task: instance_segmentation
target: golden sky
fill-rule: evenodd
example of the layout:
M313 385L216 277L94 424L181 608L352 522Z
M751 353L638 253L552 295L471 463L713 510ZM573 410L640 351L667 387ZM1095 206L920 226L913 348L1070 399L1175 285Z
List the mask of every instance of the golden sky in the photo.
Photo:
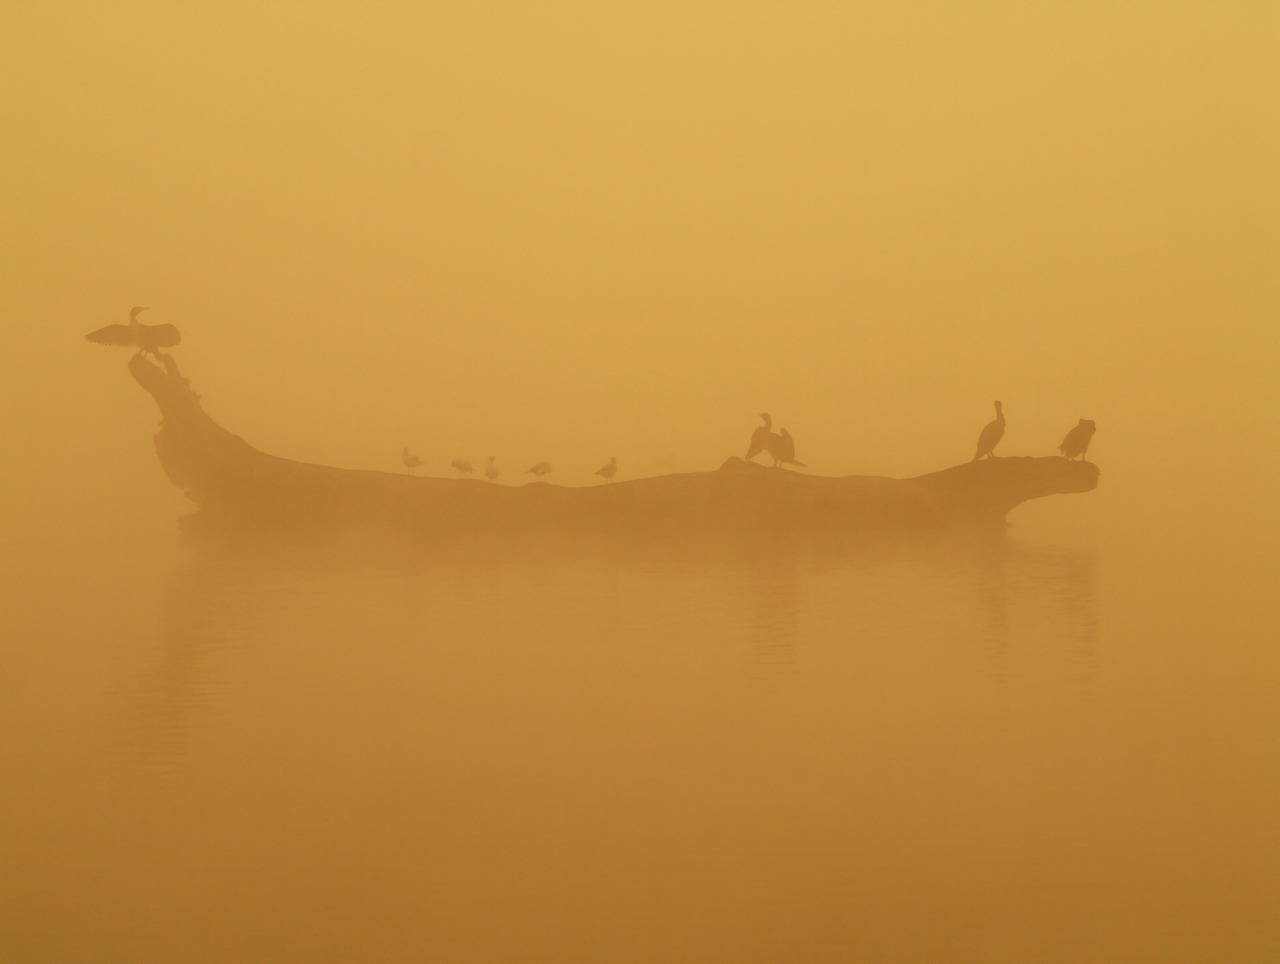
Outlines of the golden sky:
M214 417L264 450L305 460L395 470L404 444L444 475L452 458L497 456L511 479L538 458L553 461L561 484L583 484L614 454L626 476L711 467L743 451L763 409L796 436L798 456L817 472L910 475L966 460L996 397L1010 419L1001 454L1050 454L1079 416L1098 421L1092 456L1115 494L1218 457L1274 469L1280 184L1280 8L1262 3L113 3L10 3L0 4L0 204L13 370L4 390L12 437L51 475L69 442L110 478L110 459L147 453L153 409L121 369L127 353L85 345L80 337L140 304L184 333L177 356ZM147 485L166 486L149 462Z

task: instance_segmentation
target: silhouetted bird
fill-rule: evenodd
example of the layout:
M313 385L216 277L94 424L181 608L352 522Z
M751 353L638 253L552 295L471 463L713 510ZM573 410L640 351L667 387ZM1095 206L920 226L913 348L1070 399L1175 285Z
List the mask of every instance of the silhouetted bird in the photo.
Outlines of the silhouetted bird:
M552 471L552 467L549 462L542 461L537 463L528 470L526 474L533 474L540 479Z
M1005 429L1005 419L1003 415L1001 401L994 401L996 418L990 422L982 429L977 444L975 455L971 461L976 461L984 457L992 457L994 449L1001 439Z
M456 459L451 462L451 466L457 470L462 475L474 473L474 468L468 460L460 459Z
M145 352L160 356L159 348L173 347L180 343L180 334L177 328L171 324L147 325L138 322L137 317L147 307L133 307L130 313L130 320L128 324L109 325L86 335L86 340L99 344L117 346L136 346L140 355Z
M595 474L603 477L606 481L611 479L616 475L617 469L617 464L616 457L611 456L610 462L596 471Z
M495 481L501 472L495 462L494 456L490 455L484 471L486 476L490 481Z
M804 463L798 462L795 458L795 450L794 441L789 432L784 428L778 433L771 432L772 420L768 413L758 413L764 422L763 426L757 428L753 433L745 460L750 460L762 451L767 452L774 460L774 468L784 463L793 464L800 467L805 467Z
M402 452L402 461L406 468L411 473L423 463L416 455L410 453L406 445Z
M1067 433L1059 447L1059 451L1069 459L1085 456L1096 427L1094 421L1081 418L1076 426Z

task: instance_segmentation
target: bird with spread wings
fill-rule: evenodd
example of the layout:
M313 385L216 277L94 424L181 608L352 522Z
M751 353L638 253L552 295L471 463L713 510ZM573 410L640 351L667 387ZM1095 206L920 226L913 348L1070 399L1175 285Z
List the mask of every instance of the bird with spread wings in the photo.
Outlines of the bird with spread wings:
M801 467L806 467L804 463L797 461L795 457L795 443L787 429L783 428L778 432L772 432L772 417L767 413L759 413L759 417L763 420L764 424L756 428L752 436L745 460L749 461L763 451L770 455L774 460L774 467L779 467L783 464L791 464Z
M85 335L87 341L110 346L135 346L139 354L148 353L160 357L160 349L179 345L181 338L178 329L172 324L149 325L138 322L138 315L148 309L144 306L131 308L129 323L109 325Z

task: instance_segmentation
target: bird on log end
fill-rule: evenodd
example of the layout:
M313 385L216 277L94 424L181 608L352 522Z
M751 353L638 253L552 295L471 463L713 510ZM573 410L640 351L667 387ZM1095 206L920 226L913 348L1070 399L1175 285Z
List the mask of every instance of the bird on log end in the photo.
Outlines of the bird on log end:
M993 457L993 450L1002 438L1005 428L1005 422L1001 401L994 401L996 418L985 425L980 434L977 444L975 455L971 461L976 461L985 457Z
M800 467L806 467L804 463L798 462L795 457L795 446L793 438L785 428L776 433L771 430L772 420L769 413L758 413L759 417L764 421L764 425L756 428L752 435L745 460L749 461L762 451L767 452L774 460L774 468L779 467L783 464L790 464Z
M1076 426L1067 433L1059 447L1059 451L1068 459L1079 457L1083 459L1096 428L1094 421L1081 418Z
M612 456L609 462L594 473L607 481L612 480L617 471L617 463L616 456Z
M113 346L132 346L137 348L138 354L149 353L157 357L161 357L160 349L177 346L182 338L178 330L173 324L149 325L138 322L138 315L148 308L144 306L131 308L129 324L112 324L85 335L86 340L94 343Z

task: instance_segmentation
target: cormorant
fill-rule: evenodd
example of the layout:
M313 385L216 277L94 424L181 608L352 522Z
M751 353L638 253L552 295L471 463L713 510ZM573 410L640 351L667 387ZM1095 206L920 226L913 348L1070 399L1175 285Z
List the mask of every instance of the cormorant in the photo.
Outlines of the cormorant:
M421 459L409 452L407 445L402 452L402 461L406 468L411 473L422 464Z
M496 481L500 473L499 467L496 465L494 456L490 455L484 471L487 478L491 481Z
M1005 422L1001 401L994 401L996 418L990 422L982 429L977 444L975 455L971 461L976 461L984 457L993 457L993 450L1001 439L1005 429Z
M1059 447L1059 451L1070 460L1078 457L1084 457L1096 428L1094 421L1081 418L1076 426L1067 433Z
M595 474L601 476L607 481L613 478L617 471L617 462L615 456L611 456L609 463L605 465L595 472Z
M161 348L173 347L180 343L180 334L177 328L171 324L151 325L141 324L136 317L143 311L148 310L145 306L131 308L129 324L112 324L85 335L87 341L100 344L116 346L136 346L140 355L145 352L159 357Z
M763 426L757 428L753 433L745 459L749 461L763 450L774 459L774 468L786 462L800 467L805 467L804 463L798 462L795 458L794 440L788 431L784 428L778 433L771 432L772 420L768 413L758 413L764 422Z

